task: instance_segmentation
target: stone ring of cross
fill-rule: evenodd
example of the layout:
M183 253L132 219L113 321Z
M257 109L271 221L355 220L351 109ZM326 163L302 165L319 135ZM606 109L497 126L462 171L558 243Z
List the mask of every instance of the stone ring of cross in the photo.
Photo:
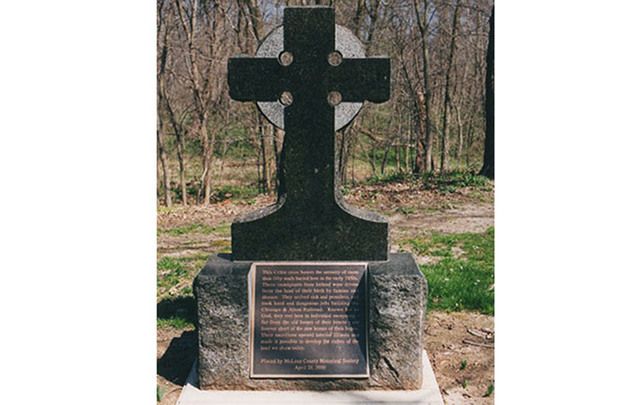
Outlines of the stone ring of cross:
M365 58L364 46L352 32L343 26L335 24L335 45L336 51L326 56L330 65L335 66L340 64L343 58L356 59L361 59ZM282 25L272 31L265 39L258 49L256 57L277 58L283 66L289 66L294 60L294 55L289 52L284 52L284 30ZM341 102L341 94L337 92L331 92L328 97L329 104L335 107L335 131L344 127L353 120L363 106L363 102ZM258 108L271 123L281 129L285 129L284 120L284 108L294 102L293 94L286 92L276 102L257 102Z

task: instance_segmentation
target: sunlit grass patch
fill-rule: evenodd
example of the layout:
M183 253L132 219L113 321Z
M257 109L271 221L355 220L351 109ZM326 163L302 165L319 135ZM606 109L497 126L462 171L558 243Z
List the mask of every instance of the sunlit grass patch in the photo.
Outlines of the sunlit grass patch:
M158 299L192 294L191 285L195 276L204 265L208 258L208 254L198 254L193 256L176 257L166 256L159 259L157 263L157 295Z
M381 175L375 175L368 178L365 182L365 184L374 185L386 184L397 183L410 182L415 181L418 177L412 173L404 172L396 172L398 171L387 174Z
M433 258L434 263L420 266L428 282L429 288L429 308L453 311L474 310L487 314L494 314L494 228L490 228L487 232L479 234L473 233L448 234L436 233L430 236L411 239L405 241L417 254Z
M226 236L230 235L230 224L225 224L214 226L198 223L192 223L194 224L189 224L172 228L163 229L159 230L159 232L174 236L176 236L194 233L205 234L216 234L222 236Z
M157 328L168 329L166 328L181 329L187 329L194 328L194 323L189 321L182 317L172 317L168 318L157 318Z

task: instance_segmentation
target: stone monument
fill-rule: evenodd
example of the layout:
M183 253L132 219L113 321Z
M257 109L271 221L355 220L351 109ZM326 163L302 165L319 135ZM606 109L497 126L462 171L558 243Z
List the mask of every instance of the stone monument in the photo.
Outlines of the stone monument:
M277 204L235 220L232 225L232 255L212 255L194 283L198 312L198 370L200 388L207 390L414 390L422 388L423 332L427 285L412 256L388 253L388 222L379 215L347 206L343 200L335 176L334 140L335 130L347 124L356 114L364 101L383 102L390 97L390 62L388 58L366 58L360 43L347 29L335 25L334 9L326 7L289 7L284 10L284 24L269 35L254 57L235 57L228 61L228 80L231 96L234 100L257 102L262 113L272 122L285 130Z

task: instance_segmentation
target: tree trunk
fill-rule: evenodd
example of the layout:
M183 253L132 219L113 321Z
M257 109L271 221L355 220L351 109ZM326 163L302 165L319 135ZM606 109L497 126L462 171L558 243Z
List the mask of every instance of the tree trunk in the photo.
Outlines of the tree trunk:
M430 128L430 119L428 111L429 107L428 96L420 92L418 96L417 106L418 110L418 120L417 118L418 133L422 135L417 138L416 147L416 154L414 172L417 173L424 173L428 172L432 161L432 142Z
M473 144L473 122L471 121L468 127L467 139L466 156L466 166L470 168L470 152L472 148Z
M392 143L390 143L385 147L382 161L380 167L380 172L382 176L385 174L385 169L388 157L388 155L392 147Z
M462 158L463 154L464 140L464 127L461 112L461 108L456 108L456 115L458 127L458 141L456 155L457 162L461 167Z
M197 120L197 128L201 140L203 152L202 161L202 172L198 194L201 204L209 205L211 193L212 162L215 136L213 132L209 138L208 130L209 108L213 93L211 87L211 69L203 77L198 66L198 50L195 43L195 35L199 31L198 18L200 5L199 0L193 0L189 2L190 14L185 11L186 4L182 5L179 0L175 0L176 7L180 23L185 34L188 47L188 72ZM212 60L208 62L210 67Z
M202 164L202 171L199 195L201 199L200 203L207 206L210 202L211 194L211 176L212 172L211 168L213 153L213 137L209 137L208 124L208 111L204 111L199 120L200 120L199 133L203 149Z
M432 145L430 126L430 100L431 94L429 78L429 70L430 58L428 38L429 34L429 24L428 9L429 1L424 1L423 22L421 17L417 0L413 0L413 5L417 20L420 33L421 50L420 55L422 62L422 91L418 95L418 112L418 123L419 133L416 144L416 153L414 169L414 173L426 173L432 165Z
M188 204L187 199L187 195L185 173L186 167L184 157L184 138L182 132L182 125L178 121L175 115L175 113L168 98L165 94L162 98L164 99L164 103L176 140L176 148L177 152L181 198L182 204L186 206ZM161 94L164 94L164 89L163 80L160 81Z
M260 112L256 110L258 125L257 131L258 129L259 142L261 167L262 176L260 184L262 193L266 193L270 192L271 188L271 178L270 176L271 172L270 168L266 137L263 119Z
M283 140L284 132L276 127L275 125L271 125L272 143L273 152L275 163L275 170L276 174L275 183L275 190L279 189L279 182L282 177L281 150L282 152Z
M413 138L412 133L413 135L412 117L413 116L409 115L408 120L408 139L405 146L404 165L406 173L410 172L412 165L412 156L411 146L413 142Z
M178 131L176 134L176 140L177 152L179 171L179 176L181 195L181 200L183 205L187 207L188 203L185 173L184 150L184 142L180 132Z
M214 155L215 147L214 149L215 141L215 134L216 133L212 132L209 142L209 150L207 164L207 168L205 182L205 189L204 195L205 201L205 205L209 204L212 194L212 182L213 166L215 154Z
M449 147L448 142L448 130L449 118L448 114L450 107L450 103L451 99L450 94L451 75L454 59L457 23L458 19L461 0L457 0L454 10L451 34L451 40L448 58L448 63L445 77L444 94L444 100L441 137L441 149L440 172L442 174L448 171L449 166L448 159L448 151Z
M349 142L349 146L348 151L350 152L351 158L351 185L355 185L356 180L355 177L356 155L356 148L357 144L355 140L351 140L351 142Z
M485 121L486 129L484 150L483 165L480 174L494 180L494 28L495 12L493 6L490 19L490 28L489 37L486 60L486 70L485 89L486 93L484 110L485 112Z
M348 159L352 148L351 141L354 123L350 123L344 128L337 132L338 134L338 172L336 178L340 180L341 184L346 184L348 180L347 165L348 167Z
M157 76L157 102L156 106L157 110L157 126L156 130L157 146L157 152L161 167L164 197L165 206L169 207L172 205L170 185L170 170L168 165L166 153L162 137L164 128L164 121L162 115L161 107L164 100L164 77L168 56L168 48L167 44L168 30L165 28L161 36L162 29L161 28L164 24L163 3L158 2L157 17L156 15L158 29L157 30L157 45L159 53Z
M375 161L376 148L374 144L373 143L372 149L368 156L369 156L369 163L371 167L373 177L376 176L376 159Z
M403 137L402 135L403 123L402 118L403 120L403 116L400 115L399 121L398 136L397 142L395 144L395 164L396 172L400 172L401 171L400 162L400 145Z
M158 117L158 129L156 130L157 138L158 156L161 164L163 185L163 192L165 205L168 207L172 206L171 194L170 185L170 170L168 166L166 152L162 140L161 129L162 125L162 121L160 117Z

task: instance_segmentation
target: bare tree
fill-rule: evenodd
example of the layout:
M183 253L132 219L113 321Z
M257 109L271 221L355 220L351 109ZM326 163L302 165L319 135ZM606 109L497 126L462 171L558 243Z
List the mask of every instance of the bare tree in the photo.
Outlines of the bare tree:
M164 3L162 0L158 2L157 22L158 26L157 37L157 48L162 51L158 53L158 66L157 77L158 81L157 92L157 127L156 131L157 153L161 167L164 204L169 208L172 204L170 182L170 171L166 151L164 146L163 135L164 124L161 109L162 96L161 91L162 86L160 83L165 70L166 58L166 37L162 35L162 29L160 31L162 11Z
M259 115L255 106L231 101L227 95L226 66L229 56L239 53L254 54L267 33L282 22L284 5L333 5L336 10L336 22L351 29L364 44L368 55L387 55L392 59L391 98L387 103L373 106L367 103L354 121L336 134L337 174L343 183L374 174L408 171L418 174L434 171L436 156L438 169L450 170L455 162L455 168L478 169L484 156L494 167L491 110L492 89L487 88L486 74L490 57L487 48L492 0L356 0L348 2L336 2L328 0L158 0L158 199L166 205L171 189L171 169L178 184L179 203L188 204L195 195L198 203L207 204L213 197L213 187L217 182L245 186L254 187L265 193L278 188L277 179L284 132L273 127Z
M175 6L186 43L186 71L193 101L194 119L194 130L199 134L202 150L202 170L198 194L201 202L206 205L210 202L211 192L212 160L214 154L215 134L219 128L210 128L210 120L212 112L222 93L224 78L223 68L224 64L220 57L224 58L228 45L224 40L226 21L223 16L224 11L216 1L204 1L201 8L199 0L175 0Z
M444 82L444 97L441 130L441 149L440 172L441 173L448 171L448 151L449 147L448 140L449 118L449 113L451 101L450 91L451 83L451 73L453 69L453 65L455 52L455 44L457 25L461 0L457 0L454 7L452 23L452 28L450 34L450 45L447 59L446 72Z
M486 125L483 166L480 172L480 174L492 179L494 179L494 23L495 19L494 14L494 6L492 7L490 21L490 29L489 38L486 56L487 65L486 70L485 86L486 90L484 112L485 110L485 119Z
M430 170L432 166L432 145L430 115L430 101L431 93L429 77L430 56L429 47L429 29L434 13L434 9L429 17L430 1L426 0L421 4L417 0L413 0L413 6L419 31L419 37L421 48L420 54L422 69L422 86L421 91L416 93L417 98L416 102L419 133L419 137L417 144L414 172L419 173L424 173Z

